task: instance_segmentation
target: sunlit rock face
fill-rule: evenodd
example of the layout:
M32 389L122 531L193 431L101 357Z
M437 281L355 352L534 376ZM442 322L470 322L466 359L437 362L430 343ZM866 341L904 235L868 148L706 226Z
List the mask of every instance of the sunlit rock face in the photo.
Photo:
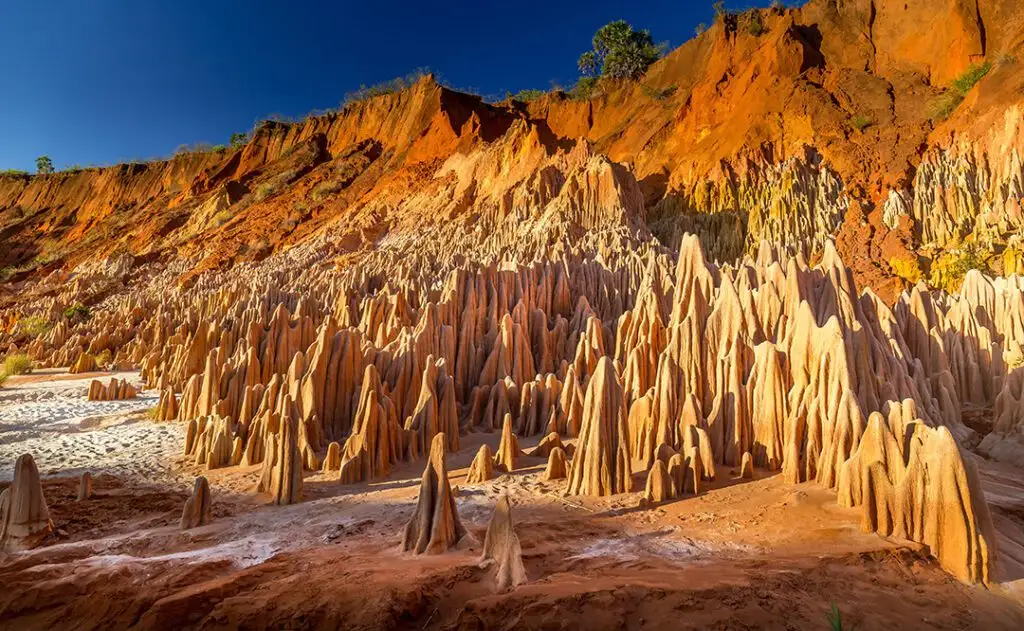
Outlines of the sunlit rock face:
M586 102L555 93L530 103L487 103L424 79L413 86L295 124L265 123L242 148L155 163L38 177L0 178L0 229L13 246L0 254L12 266L0 287L0 350L25 352L41 365L92 373L101 363L140 370L145 386L160 393L155 419L187 424L183 456L200 471L254 466L258 490L280 506L304 502L304 471L345 484L384 480L409 462L423 465L418 504L403 533L403 551L441 553L460 545L466 535L448 476L448 455L464 450L471 432L500 432L497 448L477 447L465 484L482 484L520 468L520 438L544 437L529 456L546 459L544 480L563 480L568 495L606 497L636 492L647 506L702 494L705 482L734 469L747 481L757 468L834 490L840 505L859 509L863 530L921 542L947 571L967 582L989 582L999 554L969 447L1010 462L1024 462L1024 262L1019 74L999 64L945 122L932 121L922 106L995 44L1020 41L990 21L1008 13L1004 2L981 2L974 17L929 0L903 10L945 18L938 47L904 35L892 6L864 15L857 4L821 1L793 10L765 10L762 36L741 32L726 19L653 66L642 83L617 85ZM50 527L30 456L0 500L3 545L32 546ZM524 581L510 507L501 504L494 517L499 590ZM210 489L199 481L181 519L183 529L208 522ZM122 399L136 394L127 382L92 382L91 400ZM979 247L985 271L942 257ZM992 425L964 423L965 414L992 409Z

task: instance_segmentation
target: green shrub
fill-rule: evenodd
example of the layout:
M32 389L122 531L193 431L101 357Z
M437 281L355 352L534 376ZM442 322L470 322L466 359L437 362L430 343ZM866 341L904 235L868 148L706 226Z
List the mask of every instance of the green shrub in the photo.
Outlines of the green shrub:
M964 96L952 90L948 90L930 103L928 114L932 121L939 122L944 121L951 117L952 115L964 100Z
M526 89L518 92L510 98L513 100L527 103L545 96L545 91L534 89Z
M929 117L936 122L947 120L956 110L965 99L967 95L991 70L993 66L992 62L987 61L982 64L973 64L962 74L952 81L949 88L929 105Z
M13 354L6 357L4 361L4 368L3 372L7 375L17 375L28 374L32 372L32 361L26 354Z
M27 176L30 174L27 171L15 169L6 169L4 170L0 170L0 176L10 176L14 177Z
M276 193L278 189L276 185L272 182L265 182L259 186L253 194L253 197L255 201L259 202L264 200Z
M8 377L8 375L4 372L0 371L0 386L1 388L6 381L7 381Z
M52 328L52 324L44 318L39 316L29 316L18 320L18 326L19 330L26 335L35 338L46 333Z
M987 61L982 64L973 64L962 74L952 82L951 87L965 97L975 85L991 71L993 65L991 61Z
M103 368L107 367L111 364L112 356L111 351L108 349L104 349L96 358L97 365Z
M62 313L65 319L75 322L83 322L87 320L91 317L91 313L89 309L81 303L77 303L69 307Z
M589 99L596 94L599 81L596 77L581 77L568 94L572 99L579 100L585 100Z
M831 631L844 631L844 626L841 612L833 600L831 603L830 611L825 614ZM852 631L853 627L849 629Z
M54 166L52 160L47 156L43 155L36 159L37 173L42 174L54 173Z
M929 270L929 281L932 286L940 288L949 293L953 293L959 290L967 273L971 270L978 270L984 273L989 273L990 269L986 256L986 250L974 243L969 243L956 250L952 250L945 253L933 260Z
M226 224L234 217L234 213L229 209L224 209L219 212L214 216L213 220L216 227L220 227Z
M851 121L852 125L859 131L862 132L867 128L873 124L873 122L869 117L862 115L855 115Z
M605 25L595 33L592 43L592 50L583 53L578 60L578 68L585 76L618 79L636 80L645 73L648 67L662 56L664 47L655 44L648 30L637 31L622 19Z
M754 37L759 37L767 32L767 28L764 23L763 19L759 10L757 9L751 9L744 14L744 19L747 32Z

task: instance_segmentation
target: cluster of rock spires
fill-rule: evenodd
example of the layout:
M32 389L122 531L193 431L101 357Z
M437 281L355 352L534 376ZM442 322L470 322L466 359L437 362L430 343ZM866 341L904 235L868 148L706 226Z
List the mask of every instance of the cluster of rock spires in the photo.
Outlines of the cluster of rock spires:
M925 543L946 569L967 581L988 581L996 551L989 516L970 461L957 444L979 439L960 419L964 406L997 405L999 438L985 437L994 452L1021 435L1022 372L1014 366L1024 341L1024 279L991 279L972 271L956 296L915 286L891 308L869 290L860 292L830 243L816 266L767 245L732 266L710 263L695 236L683 236L676 261L658 248L610 249L596 256L568 252L528 265L505 261L402 275L386 282L372 269L338 275L262 268L246 283L239 272L201 278L193 288L145 306L140 297L113 302L119 316L77 324L73 330L123 341L111 347L116 363L140 365L145 383L161 392L157 418L189 422L185 452L204 468L261 465L259 488L281 504L301 501L304 471L324 471L344 484L384 478L396 463L428 458L418 509L405 535L405 547L419 552L450 547L463 533L445 472L445 452L459 451L461 435L501 430L497 451L480 448L466 483L479 483L518 466L520 438L544 437L531 455L548 458L545 479L566 478L567 493L599 496L640 491L648 503L696 494L721 466L736 467L748 478L754 466L780 472L791 483L810 481L839 490L841 503L862 508L864 528ZM36 349L45 359L69 355L64 344Z
M101 380L91 380L87 398L90 401L109 401L133 399L137 396L136 390L127 380L123 379L119 380L113 377L105 386Z

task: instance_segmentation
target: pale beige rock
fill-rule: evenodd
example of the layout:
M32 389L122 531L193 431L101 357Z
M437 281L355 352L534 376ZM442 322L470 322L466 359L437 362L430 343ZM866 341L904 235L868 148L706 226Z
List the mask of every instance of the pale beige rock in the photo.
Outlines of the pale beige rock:
M629 492L633 487L624 395L611 360L604 356L597 364L586 393L580 439L570 468L568 494L598 496Z
M465 480L465 484L479 484L495 478L494 463L494 459L490 447L485 444L480 447L470 467Z
M0 549L11 552L30 549L38 545L54 530L49 511L43 492L39 473L31 454L24 454L16 460L12 484L0 494Z
M514 589L528 580L522 560L521 546L514 529L511 506L507 494L502 494L497 502L486 532L481 559L481 566L495 565L495 591L500 593Z

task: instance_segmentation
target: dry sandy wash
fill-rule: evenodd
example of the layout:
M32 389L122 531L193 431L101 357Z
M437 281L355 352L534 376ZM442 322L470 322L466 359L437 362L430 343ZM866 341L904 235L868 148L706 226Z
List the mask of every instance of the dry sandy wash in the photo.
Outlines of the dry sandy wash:
M227 270L188 290L162 295L139 293L106 303L89 321L57 325L27 349L42 365L70 365L71 376L53 370L9 380L0 399L4 488L0 501L0 627L16 629L453 628L824 628L831 602L858 628L1024 628L1024 475L1021 471L1024 386L1024 279L969 275L956 296L915 286L891 306L858 287L829 242L814 266L768 246L730 266L708 262L696 237L685 236L675 256L657 248L600 246L597 255L563 253L527 266L505 260L440 271L436 285L412 272L383 283L361 274L312 274L290 267ZM91 374L99 350L112 350L112 364L141 366L141 373ZM631 235L605 236L612 245Z

